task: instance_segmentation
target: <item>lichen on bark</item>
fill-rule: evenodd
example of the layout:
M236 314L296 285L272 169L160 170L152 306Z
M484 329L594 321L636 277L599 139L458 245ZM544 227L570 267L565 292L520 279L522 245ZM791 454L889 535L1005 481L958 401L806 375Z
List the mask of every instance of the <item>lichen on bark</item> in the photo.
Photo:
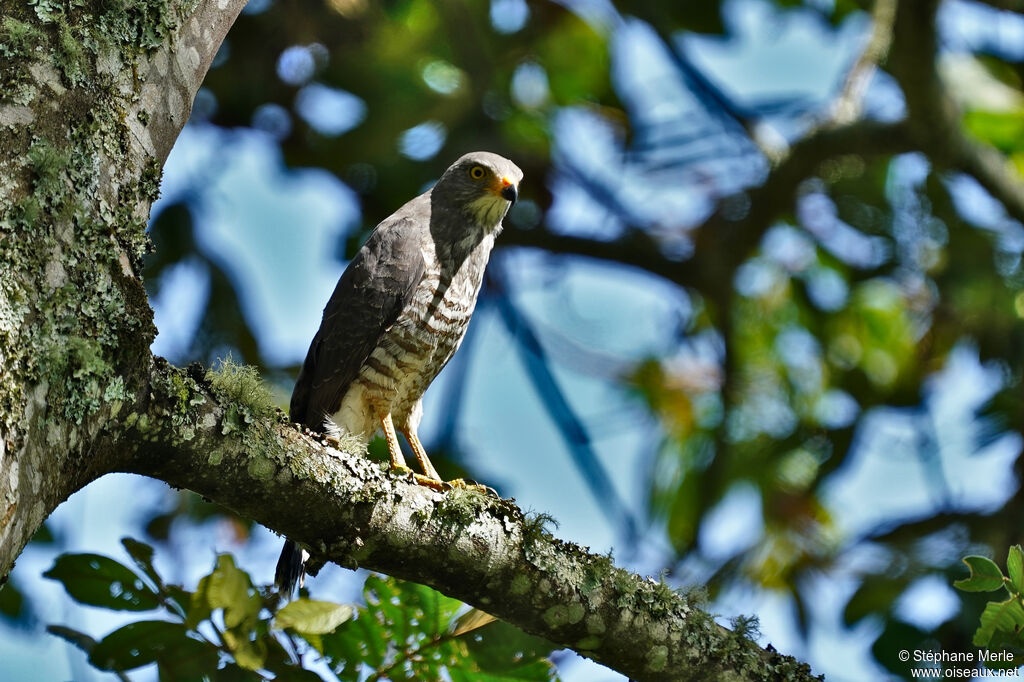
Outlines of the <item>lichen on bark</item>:
M111 436L112 417L143 398L149 376L149 346L156 331L141 279L141 262L149 244L145 232L150 206L157 196L162 163L188 111L189 96L177 110L169 110L169 100L144 101L140 94L145 86L156 87L153 64L164 63L178 46L200 44L204 29L210 41L189 74L179 68L168 70L164 85L180 91L199 81L223 33L243 3L204 3L198 18L199 3L150 0L74 3L46 0L31 3L3 0L0 25L0 148L6 153L0 161L0 403L0 568L3 574L43 516L80 485L115 465L98 443ZM26 472L46 472L41 489L26 480ZM161 135L150 135L145 120L161 128ZM63 444L60 454L50 453L57 441Z

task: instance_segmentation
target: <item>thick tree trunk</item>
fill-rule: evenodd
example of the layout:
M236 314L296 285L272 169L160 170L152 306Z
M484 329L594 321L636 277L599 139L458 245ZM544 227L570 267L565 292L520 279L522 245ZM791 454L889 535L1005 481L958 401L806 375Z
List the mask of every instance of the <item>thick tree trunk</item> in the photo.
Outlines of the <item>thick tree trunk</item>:
M639 679L807 679L808 668L716 625L691 598L615 567L608 559L556 540L528 520L514 504L462 491L439 494L403 481L365 459L317 444L252 399L254 387L238 376L223 375L208 383L204 372L189 374L169 366L148 352L155 330L139 272L146 248L145 224L157 190L162 164L189 114L192 99L223 37L245 2L241 0L144 0L122 3L89 3L89 8L2 0L0 32L0 268L0 576L4 576L45 518L72 492L110 471L133 471L194 490L307 544L319 558L350 566L360 565L425 583Z
M74 491L103 474L123 467L124 450L110 426L147 396L151 359L149 348L156 330L140 276L141 260L147 248L146 221L157 192L162 165L187 118L195 94L218 47L245 1L96 3L94 12L67 4L5 0L0 5L0 239L0 575L7 575L15 559L48 514Z

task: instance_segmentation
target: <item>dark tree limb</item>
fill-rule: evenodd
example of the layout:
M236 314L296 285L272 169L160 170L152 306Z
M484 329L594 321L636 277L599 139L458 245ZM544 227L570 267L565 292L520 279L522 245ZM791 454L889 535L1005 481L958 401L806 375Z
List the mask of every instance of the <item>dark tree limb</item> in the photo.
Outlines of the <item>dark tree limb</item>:
M681 286L695 289L707 295L731 289L732 274L757 246L770 225L794 208L800 183L818 172L822 163L833 158L854 154L866 157L883 156L915 150L914 140L906 123L885 123L861 120L847 125L823 128L794 144L786 155L775 165L761 185L723 199L716 210L700 224L691 229L697 255L685 260L676 260L663 253L655 237L639 229L627 229L622 237L612 240L601 240L556 233L544 228L526 229L509 226L503 231L499 246L524 246L540 248L550 252L577 255L637 267Z
M1024 183L1012 169L1008 161L999 151L968 136L963 127L960 112L937 71L935 59L938 41L937 28L935 19L939 4L938 0L903 0L899 3L894 26L894 40L890 56L889 67L904 92L908 111L908 129L916 145L939 165L971 175L996 199L1002 203L1011 217L1024 224ZM1020 10L1022 4L1012 3L987 3L995 6L1014 5Z

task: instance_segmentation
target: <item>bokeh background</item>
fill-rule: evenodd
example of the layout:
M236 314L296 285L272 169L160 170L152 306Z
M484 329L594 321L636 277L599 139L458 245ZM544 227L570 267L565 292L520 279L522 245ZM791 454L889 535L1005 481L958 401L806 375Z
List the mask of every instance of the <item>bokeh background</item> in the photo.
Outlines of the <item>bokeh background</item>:
M930 647L967 652L984 600L952 590L968 552L997 556L1021 539L1020 467L1024 349L1024 228L973 178L904 148L823 154L801 170L793 144L841 121L836 104L854 98L854 122L889 123L907 115L899 83L884 69L886 3L818 0L560 0L251 0L221 49L167 164L150 228L154 248L145 273L160 332L152 350L179 365L226 357L257 366L283 407L335 280L374 224L426 187L461 153L481 148L507 155L525 171L520 201L507 218L466 343L428 393L422 437L443 475L468 475L559 521L558 535L613 555L620 564L680 586L706 584L715 614L759 616L762 642L805 660L832 681L877 680L909 674L895 652ZM109 475L64 503L18 561L11 586L0 593L0 678L8 680L116 679L90 669L83 653L42 631L57 622L100 636L126 620L76 605L42 574L64 550L124 555L118 541L125 534L155 543L161 573L191 587L226 550L258 581L270 582L281 539L191 494L139 477ZM963 130L1019 163L1024 145L1024 17L983 4L944 1L938 14L938 72L961 108ZM357 601L364 575L328 566L310 585L314 597ZM554 655L563 680L622 680L607 669L563 651ZM772 193L775 169L788 162L800 171L794 192ZM723 224L755 225L733 240Z

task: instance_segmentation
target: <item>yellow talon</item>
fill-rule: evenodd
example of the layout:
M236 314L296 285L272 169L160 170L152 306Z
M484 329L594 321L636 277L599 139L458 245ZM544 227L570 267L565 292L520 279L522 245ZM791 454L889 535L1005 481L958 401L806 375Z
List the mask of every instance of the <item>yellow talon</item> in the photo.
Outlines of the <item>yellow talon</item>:
M416 474L408 467L402 454L391 415L387 414L380 419L388 449L390 458L391 470L397 473L405 475L412 473L415 483L442 492L450 490L457 487L474 490L483 494L499 497L497 493L493 488L462 479L456 479L446 482L442 480L430 461L422 444L415 433L411 431L403 431L424 474Z
M449 483L438 479L434 479L424 475L418 474L414 474L414 479L417 484L436 490L440 492L444 492L453 488L453 486Z

